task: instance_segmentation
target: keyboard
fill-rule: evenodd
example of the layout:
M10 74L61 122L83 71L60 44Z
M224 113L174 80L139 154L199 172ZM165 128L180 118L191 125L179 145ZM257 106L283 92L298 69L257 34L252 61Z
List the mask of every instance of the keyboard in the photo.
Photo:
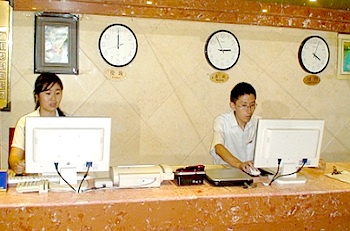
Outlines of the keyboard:
M38 182L42 180L46 180L50 182L58 182L60 181L60 177L57 175L43 175L32 174L28 175L19 175L15 176L9 175L8 178L8 185L15 185L19 183L28 182ZM80 181L83 179L84 175L84 173L78 173L77 176L77 180ZM89 175L84 179L87 180L92 178Z
M47 193L48 191L48 186L49 188L48 181L46 180L41 180L39 181L31 181L21 182L17 184L16 188L16 192L21 193L36 192L43 193Z

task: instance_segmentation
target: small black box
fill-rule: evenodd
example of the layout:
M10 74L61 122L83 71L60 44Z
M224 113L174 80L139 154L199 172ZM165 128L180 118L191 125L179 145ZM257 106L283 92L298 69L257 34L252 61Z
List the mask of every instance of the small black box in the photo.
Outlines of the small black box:
M175 175L175 179L177 183L179 186L186 185L198 185L203 184L204 178L205 176L204 165L198 165L196 166L189 166L185 168L180 168L176 170Z

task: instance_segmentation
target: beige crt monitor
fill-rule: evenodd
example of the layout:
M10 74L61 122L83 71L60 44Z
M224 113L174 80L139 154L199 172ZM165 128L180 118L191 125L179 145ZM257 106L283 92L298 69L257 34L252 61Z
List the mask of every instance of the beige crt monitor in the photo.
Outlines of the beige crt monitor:
M254 160L254 166L258 168L272 168L276 169L278 166L278 162L280 159L280 174L285 175L296 171L299 166L305 161L305 167L318 167L320 155L324 126L324 120L310 119L259 119L258 123L256 141ZM293 174L285 177L280 177L277 182L282 184L305 183L306 179L301 174Z

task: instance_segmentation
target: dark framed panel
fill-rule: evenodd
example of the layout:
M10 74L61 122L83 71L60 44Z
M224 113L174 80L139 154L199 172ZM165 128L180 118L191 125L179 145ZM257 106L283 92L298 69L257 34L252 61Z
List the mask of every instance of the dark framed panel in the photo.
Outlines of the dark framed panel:
M79 17L75 15L69 14L45 13L39 13L35 15L34 62L34 73L46 73L69 74L79 74L78 59L78 27Z

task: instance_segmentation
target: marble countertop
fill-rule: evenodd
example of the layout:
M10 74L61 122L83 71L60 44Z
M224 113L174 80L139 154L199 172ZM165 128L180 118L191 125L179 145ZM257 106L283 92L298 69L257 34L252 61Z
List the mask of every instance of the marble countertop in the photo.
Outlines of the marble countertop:
M15 187L10 187L7 192L0 192L0 208L34 206L56 206L73 205L111 203L138 203L156 201L160 201L193 200L203 198L253 197L265 197L283 195L291 195L320 194L340 192L350 192L350 184L329 178L324 174L332 172L333 166L336 166L339 171L347 170L350 171L350 163L327 163L326 169L314 168L304 168L300 173L304 175L307 179L306 184L288 185L281 185L274 183L270 186L264 186L262 182L268 182L267 177L254 177L254 188L245 188L236 186L224 187L215 187L206 182L202 185L179 186L173 181L163 181L160 188L113 189L89 191L81 193L65 192L50 192L46 194L32 193L21 194L16 192Z

